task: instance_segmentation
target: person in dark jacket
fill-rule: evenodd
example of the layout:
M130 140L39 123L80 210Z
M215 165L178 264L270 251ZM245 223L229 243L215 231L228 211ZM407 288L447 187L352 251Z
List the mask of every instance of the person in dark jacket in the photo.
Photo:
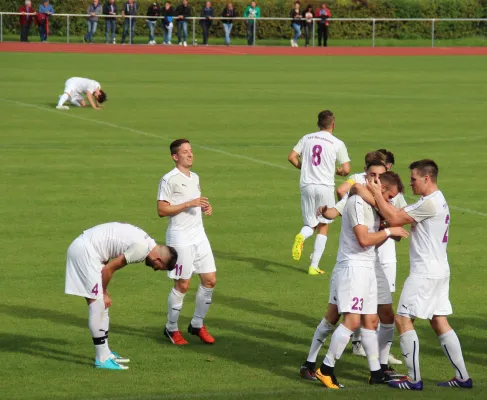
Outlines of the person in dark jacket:
M34 15L27 15L30 14L35 13L35 11L31 4L31 0L26 0L24 5L19 8L18 12L21 13L19 20L20 20L21 31L20 40L22 42L28 42L28 38L30 30L31 25L34 20Z
M222 20L225 33L225 45L229 46L230 44L230 35L233 25L233 20L231 19L224 19ZM234 8L232 3L228 3L224 9L221 15L222 17L227 18L235 18L238 16Z
M183 0L183 3L177 7L175 12L178 23L178 39L179 45L187 46L187 31L188 23L187 18L191 16L191 8L189 5L187 0Z
M134 18L127 18L127 16L136 16L138 12L138 7L139 9L138 3L133 0L129 0L124 4L122 12L122 16L125 20L124 21L124 27L122 37L122 44L124 44L128 35L129 37L130 44L133 44L133 40L135 35L135 31L136 19ZM130 29L130 34L129 32Z
M313 18L314 16L313 11L313 7L312 5L308 5L305 11L303 11L304 26L305 36L305 46L308 47L310 42L310 40L313 34Z
M163 44L171 45L171 41L173 28L173 24L174 10L171 5L171 1L166 1L164 8L161 12L161 16L164 16L164 19L162 20L163 40Z
M205 19L200 19L200 25L202 26L203 34L203 45L208 45L209 32L212 24L212 20L214 17L214 12L211 6L211 2L207 1L204 6L200 16Z
M296 0L295 7L290 11L291 25L292 29L294 33L294 37L291 40L291 46L294 47L298 47L298 45L297 41L299 38L301 34L302 14L300 7L300 2Z
M86 35L84 35L83 41L93 43L93 36L96 32L98 23L98 16L102 14L102 10L103 10L102 6L98 0L93 0L93 1L88 8L87 13L91 16L89 16L87 21L88 25L88 30Z
M152 45L156 44L156 42L154 36L157 19L155 18L150 18L153 17L159 17L161 14L161 10L157 2L153 2L148 8L147 15L147 25L149 29L149 44Z
M116 42L115 38L116 22L116 17L114 17L118 12L117 6L114 0L109 0L103 7L103 14L111 16L105 18L105 43L111 43L115 44Z
M315 17L321 19L318 22L318 43L319 47L323 41L323 46L327 47L328 31L328 27L329 23L328 18L331 18L332 15L330 9L329 10L324 2L320 8L316 10Z

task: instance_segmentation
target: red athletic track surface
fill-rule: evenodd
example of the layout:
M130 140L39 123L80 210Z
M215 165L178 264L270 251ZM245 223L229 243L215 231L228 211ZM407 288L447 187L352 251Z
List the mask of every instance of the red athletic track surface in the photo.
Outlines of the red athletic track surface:
M185 47L174 45L170 46L156 45L152 46L146 45L117 45L95 44L69 44L2 42L0 46L0 52L40 52L63 53L124 54L157 54L178 55L182 54L199 55L261 55L298 56L421 56L464 55L487 55L487 47L461 47L437 48L391 47L307 47L296 48L273 46L257 46L253 47L245 46L191 46Z

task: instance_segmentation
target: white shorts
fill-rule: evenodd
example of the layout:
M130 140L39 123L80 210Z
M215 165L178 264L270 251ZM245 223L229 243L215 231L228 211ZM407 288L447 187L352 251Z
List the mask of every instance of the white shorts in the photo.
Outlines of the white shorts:
M402 291L397 310L397 314L403 316L411 318L430 319L435 315L444 316L452 314L452 307L449 298L449 278L433 279L411 275L406 280Z
M65 86L64 93L66 93L70 96L73 101L75 99L79 101L83 99L83 98L76 88L76 81L71 78L66 81Z
M377 303L380 305L388 304L392 304L392 294L390 288L390 283L386 276L385 272L383 268L382 264L376 264L375 269L376 278L377 282Z
M93 299L100 298L103 294L101 270L104 266L97 256L95 251L92 246L88 241L84 240L83 235L81 235L73 241L69 247L67 253L65 288L65 293Z
M390 290L393 294L396 290L395 284L396 280L396 275L397 263L395 262L391 262L389 263L382 263L380 264L384 272L389 284Z
M346 313L363 314L377 314L377 284L374 267L362 267L352 266L344 267L336 267L332 275L333 282L330 283L330 295L329 302L336 305L340 314Z
M175 267L172 271L168 271L168 277L175 280L184 279L190 279L193 274L199 274L215 272L216 268L215 261L209 241L206 240L197 244L188 246L173 246L176 250L178 254L178 259Z
M304 225L314 228L320 223L324 223L329 224L333 222L333 220L328 220L322 217L317 217L317 211L320 206L334 207L335 203L334 187L322 185L308 185L301 188L301 206Z

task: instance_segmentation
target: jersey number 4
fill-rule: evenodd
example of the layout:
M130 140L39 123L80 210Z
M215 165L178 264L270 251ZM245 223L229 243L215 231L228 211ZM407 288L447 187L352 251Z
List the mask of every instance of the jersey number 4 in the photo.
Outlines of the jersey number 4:
M321 156L322 150L323 150L321 145L315 145L312 149L312 164L313 166L317 166L321 164Z
M448 214L445 219L445 224L447 224L447 227L442 241L443 243L447 243L448 242L448 238L449 226L450 217Z

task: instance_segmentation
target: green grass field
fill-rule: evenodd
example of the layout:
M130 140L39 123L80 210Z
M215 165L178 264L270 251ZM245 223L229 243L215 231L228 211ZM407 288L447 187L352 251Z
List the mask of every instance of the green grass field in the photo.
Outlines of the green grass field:
M213 398L264 399L367 398L463 399L484 398L487 387L487 329L485 290L486 182L482 172L487 169L485 123L485 58L479 57L303 57L26 54L0 53L0 141L2 275L0 313L1 389L3 399L186 399ZM330 107L337 116L337 136L346 141L355 171L361 171L364 153L384 146L396 154L397 170L408 182L407 167L412 160L429 157L440 163L440 185L452 209L449 250L451 273L451 299L455 311L450 321L459 335L475 390L437 389L435 383L455 375L426 320L417 322L421 343L421 365L425 388L422 393L399 393L385 387L367 386L367 360L353 356L349 347L335 370L346 390L332 394L318 384L301 381L298 372L315 329L327 306L329 278L336 256L339 222L333 225L321 266L329 273L321 278L306 275L312 241L307 242L302 260L295 264L290 253L293 238L301 227L298 173L287 161L287 154L301 136L314 130L317 112ZM174 167L167 149L171 139L189 137L195 153L195 171L200 175L203 193L213 203L214 215L204 220L218 266L218 282L206 324L217 339L215 346L205 346L192 336L187 347L178 349L162 337L168 293L172 284L163 273L155 273L143 265L131 265L116 274L109 288L112 297L110 346L132 360L129 371L102 371L93 369L94 352L87 324L87 308L82 298L64 295L65 252L70 243L83 230L102 222L122 220L138 225L163 242L167 221L156 217L156 195L160 177ZM89 76L101 82L109 97L104 110L76 109L60 113L54 107L67 79L72 76ZM398 244L398 289L402 287L409 270L407 243ZM194 311L195 281L181 313L180 328L184 331ZM400 351L397 339L392 351L399 359ZM408 188L408 200L414 201Z

